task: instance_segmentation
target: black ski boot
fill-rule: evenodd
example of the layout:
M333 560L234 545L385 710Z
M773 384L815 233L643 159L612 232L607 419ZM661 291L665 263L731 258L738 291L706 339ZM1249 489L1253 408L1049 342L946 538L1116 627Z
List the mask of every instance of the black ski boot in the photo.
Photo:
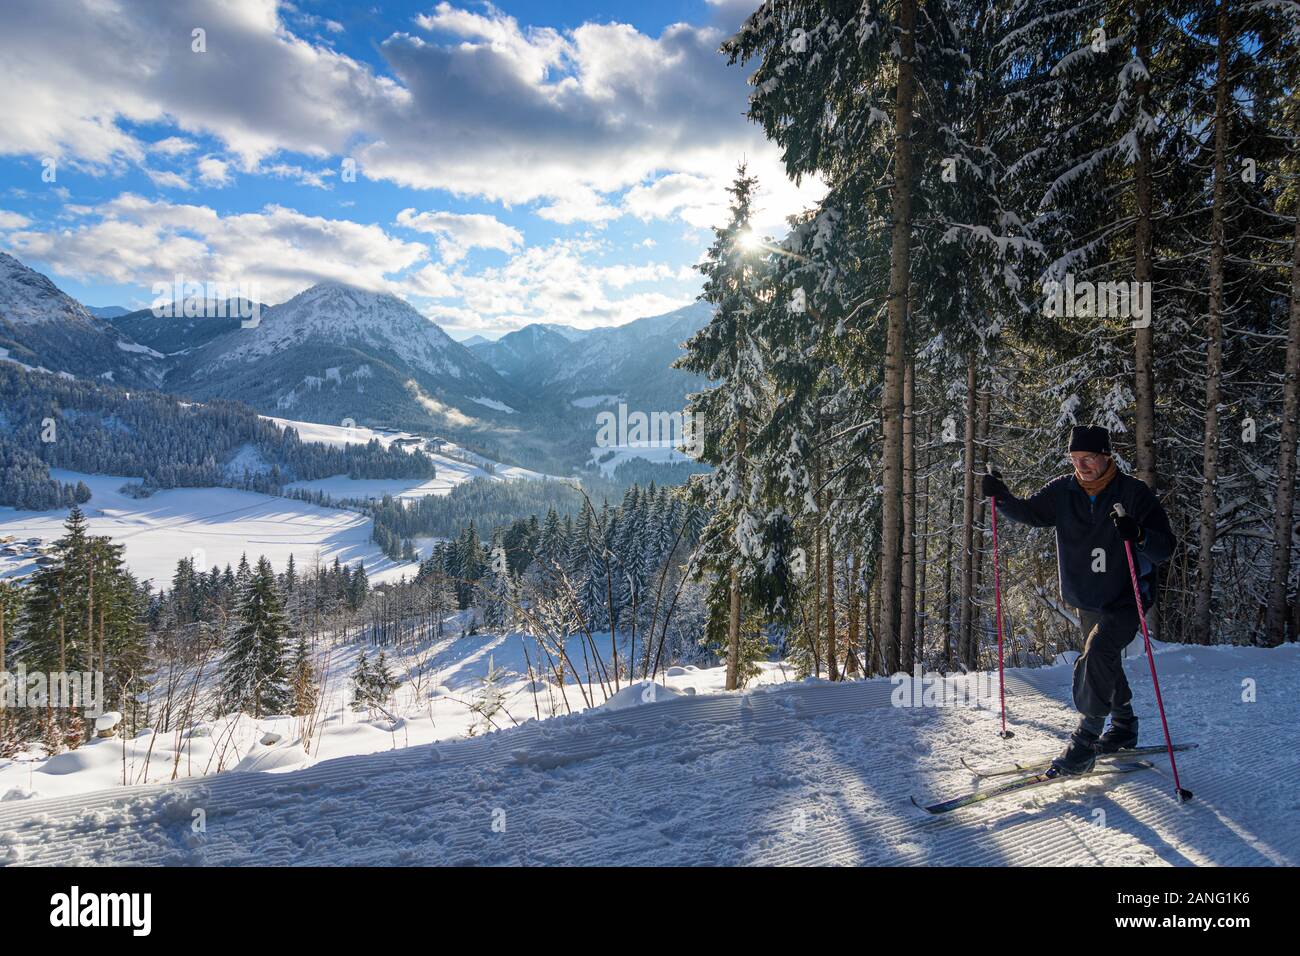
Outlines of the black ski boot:
M1065 749L1053 762L1048 772L1051 776L1084 774L1093 769L1097 755L1098 732L1103 721L1085 717L1071 736L1069 745Z
M1133 712L1132 708L1129 706L1112 713L1109 729L1099 739L1096 747L1098 754L1111 754L1136 747L1138 739L1139 727L1138 720Z

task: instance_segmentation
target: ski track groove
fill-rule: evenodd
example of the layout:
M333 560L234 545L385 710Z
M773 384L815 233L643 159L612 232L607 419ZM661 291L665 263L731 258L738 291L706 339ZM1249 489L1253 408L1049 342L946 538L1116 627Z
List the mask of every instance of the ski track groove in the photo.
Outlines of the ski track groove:
M685 697L653 706L533 722L488 737L336 759L287 774L226 773L104 792L0 805L0 862L75 865L347 863L353 865L444 863L601 865L613 863L1058 865L1297 864L1300 836L1258 839L1251 796L1271 788L1293 794L1300 783L1300 764L1279 765L1274 734L1258 726L1233 747L1237 762L1260 769L1215 776L1208 746L1180 754L1180 772L1197 797L1188 807L1175 802L1167 762L1109 783L1070 781L933 818L910 806L909 791L945 795L973 784L945 743L974 719L994 728L998 713L985 707L929 709L893 737L871 738L870 711L891 706L889 682L803 685L736 695ZM1009 674L1007 690L1013 716L1032 724L1068 725L1068 674L1042 671L1028 680ZM1197 837L1209 826L1242 831L1225 845L1198 850ZM204 807L209 831L200 838L189 833L192 808ZM893 757L935 737L910 765ZM506 811L505 833L491 832L494 807ZM1094 827L1090 815L1097 805L1106 809L1108 828ZM1180 675L1192 669L1160 661L1161 674ZM1129 674L1137 695L1147 692L1140 672ZM740 805L706 798L740 793ZM6 857L6 836L23 854ZM706 799L691 801L697 786Z

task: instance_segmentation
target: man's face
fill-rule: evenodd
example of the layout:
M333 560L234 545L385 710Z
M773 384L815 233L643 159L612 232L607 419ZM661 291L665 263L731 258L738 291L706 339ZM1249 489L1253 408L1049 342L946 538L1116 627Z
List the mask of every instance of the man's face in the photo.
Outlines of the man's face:
M1101 477L1109 466L1110 456L1102 453L1071 452L1070 457L1076 472L1079 477L1087 481L1094 481Z

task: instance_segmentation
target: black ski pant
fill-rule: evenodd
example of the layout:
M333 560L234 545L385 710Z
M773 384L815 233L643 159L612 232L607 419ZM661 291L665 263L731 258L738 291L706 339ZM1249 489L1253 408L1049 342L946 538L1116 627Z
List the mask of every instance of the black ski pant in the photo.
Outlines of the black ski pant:
M1075 660L1073 672L1073 701L1082 718L1079 731L1095 736L1100 734L1107 715L1126 720L1132 717L1132 693L1123 669L1122 651L1134 638L1140 626L1136 606L1101 612L1078 610L1084 645L1083 653Z

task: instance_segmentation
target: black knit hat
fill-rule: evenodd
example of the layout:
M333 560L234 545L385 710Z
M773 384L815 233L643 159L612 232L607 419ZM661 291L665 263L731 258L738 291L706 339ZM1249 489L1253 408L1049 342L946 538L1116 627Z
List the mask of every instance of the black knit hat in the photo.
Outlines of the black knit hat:
M1069 448L1069 452L1111 453L1110 437L1107 429L1100 426L1073 426L1071 434Z

